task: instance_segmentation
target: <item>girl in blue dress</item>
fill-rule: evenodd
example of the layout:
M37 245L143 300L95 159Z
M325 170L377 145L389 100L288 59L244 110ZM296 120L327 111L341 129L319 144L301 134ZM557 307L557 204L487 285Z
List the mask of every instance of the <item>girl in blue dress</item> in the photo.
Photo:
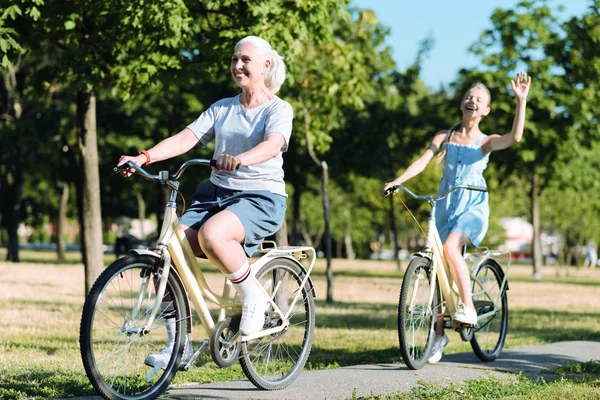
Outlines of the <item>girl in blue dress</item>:
M481 83L474 84L465 94L461 103L462 121L451 129L437 132L425 152L404 171L400 176L383 186L382 196L390 186L400 185L422 172L437 152L437 160L443 164L443 174L438 193L441 194L450 187L461 185L487 186L483 174L492 151L505 149L520 141L524 131L526 103L531 81L525 72L519 72L511 84L516 100L516 110L511 132L503 135L496 134L486 135L480 131L479 124L482 118L489 114L491 97L488 89ZM479 246L488 229L489 210L487 193L460 189L452 192L436 205L436 223L453 279L458 285L461 300L456 313L452 316L452 320L463 324L476 325L477 317L473 304L468 267L462 255L462 249L469 241L474 246ZM443 331L443 323L436 323L436 341L429 362L438 362L449 339Z

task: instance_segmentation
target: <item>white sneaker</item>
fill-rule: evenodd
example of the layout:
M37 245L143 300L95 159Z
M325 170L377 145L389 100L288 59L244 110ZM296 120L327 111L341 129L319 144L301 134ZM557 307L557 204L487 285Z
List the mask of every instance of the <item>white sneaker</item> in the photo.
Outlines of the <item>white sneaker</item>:
M461 323L461 324L477 326L477 314L474 308L468 307L463 304L459 304L458 309L452 317L452 320Z
M448 336L444 332L443 336L436 336L435 340L430 357L427 359L428 363L435 363L439 362L442 357L445 348L449 342Z
M242 303L242 315L239 328L244 336L251 335L262 330L265 320L265 314L268 308L268 301L261 295L244 299Z
M172 345L164 348L157 353L153 354L147 356L145 360L145 364L153 368L160 369L165 369L170 359L173 349ZM185 365L189 361L193 354L193 348L186 335L184 351L180 361L180 365Z

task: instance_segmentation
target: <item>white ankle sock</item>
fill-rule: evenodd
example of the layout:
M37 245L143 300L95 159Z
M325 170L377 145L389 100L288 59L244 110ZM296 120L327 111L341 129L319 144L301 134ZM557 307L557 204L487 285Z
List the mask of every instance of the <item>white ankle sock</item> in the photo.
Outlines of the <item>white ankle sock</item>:
M240 295L242 299L249 297L256 296L260 296L262 292L259 287L258 283L254 277L254 274L247 260L240 269L231 274L227 274L227 278L235 285L236 290Z
M173 348L175 342L176 328L176 319L174 318L167 318L164 320L167 333L168 342L167 343L167 347L172 348Z

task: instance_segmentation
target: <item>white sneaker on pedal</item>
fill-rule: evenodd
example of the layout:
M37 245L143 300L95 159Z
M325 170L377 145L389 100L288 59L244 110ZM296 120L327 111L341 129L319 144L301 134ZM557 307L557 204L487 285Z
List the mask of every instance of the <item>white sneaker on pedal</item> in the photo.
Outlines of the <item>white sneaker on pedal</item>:
M262 330L265 320L265 314L268 308L268 300L262 295L250 297L242 300L242 315L239 328L243 335L251 335Z
M461 323L461 324L472 325L476 326L478 321L477 320L477 314L474 308L468 307L463 304L459 304L458 309L452 317L452 320Z
M427 359L428 363L435 363L439 362L442 357L445 348L449 342L448 336L444 332L443 336L436 336L435 340L430 357Z
M145 359L144 363L149 366L156 369L165 369L167 366L171 356L173 349L172 345L164 348L157 353L149 355ZM189 361L193 354L193 348L186 335L184 351L180 361L180 365L185 365Z

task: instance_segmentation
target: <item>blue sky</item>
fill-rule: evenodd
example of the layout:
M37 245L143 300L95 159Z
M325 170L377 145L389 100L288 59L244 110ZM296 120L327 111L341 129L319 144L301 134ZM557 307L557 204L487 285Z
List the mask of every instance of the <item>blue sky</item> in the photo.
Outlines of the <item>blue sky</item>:
M477 65L477 59L468 53L469 46L478 40L480 34L486 29L491 28L490 16L495 8L514 8L519 0L352 0L352 4L360 8L373 10L381 24L391 29L386 43L391 47L398 69L403 70L414 62L420 42L429 36L433 37L435 44L423 64L422 78L429 87L435 90L442 84L446 85L454 80L459 70L464 67L472 67ZM591 0L554 0L549 3L553 9L562 4L565 8L562 14L565 18L570 16L583 14L591 3Z

